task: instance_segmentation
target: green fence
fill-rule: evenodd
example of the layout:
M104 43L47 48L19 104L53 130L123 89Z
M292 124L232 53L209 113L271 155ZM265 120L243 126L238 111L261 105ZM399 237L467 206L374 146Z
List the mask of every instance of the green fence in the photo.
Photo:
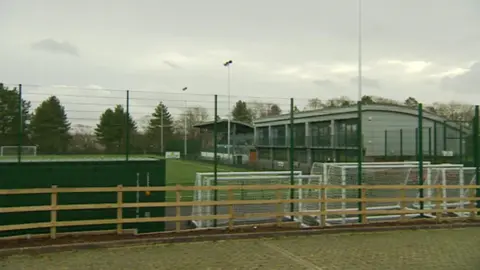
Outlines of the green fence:
M50 188L55 185L59 187L115 187L120 184L126 187L143 186L165 186L166 175L165 160L132 160L128 162L122 161L74 161L51 162L46 161L15 163L4 162L0 164L0 170L2 177L0 184L0 189ZM63 193L58 195L58 204L66 205L71 204L113 203L117 201L117 193ZM116 209L96 209L92 210L58 211L58 221L65 221L99 219L115 219L117 215ZM11 207L45 205L50 205L50 194L29 194L25 195L12 195L0 196L0 207ZM6 225L27 223L50 222L50 211L43 212L8 213L1 216L0 225ZM165 192L155 192L148 195L143 192L124 192L124 203L147 202L165 202ZM144 217L165 217L165 211L164 207L153 207L149 208L123 208L123 217L127 218ZM151 223L125 224L125 229L137 229L139 233L154 232L162 232L166 225L162 222L153 222ZM117 225L95 225L91 226L58 227L59 232L80 231L114 230ZM44 228L0 233L0 237L10 235L19 235L41 233L48 233L50 229Z
M376 104L370 100L367 104L358 103L344 98L317 103L308 100L273 97L234 97L223 95L204 95L178 89L177 93L166 93L103 89L76 89L72 91L67 88L46 93L42 87L29 85L1 85L0 90L0 132L1 160L20 162L27 160L66 157L100 158L113 157L128 161L139 155L157 157L167 151L180 152L183 158L202 160L212 163L212 171L219 163L256 170L301 170L309 174L313 162L356 162L358 166L358 183L362 183L362 162L367 161L401 161L408 160L459 163L478 168L479 164L478 123L478 105L471 118L454 121L459 118L442 116L430 108L384 104ZM424 172L419 167L419 175Z
M303 168L308 173L313 162L355 162L357 166L356 183L361 185L365 176L362 165L363 161L418 161L418 184L423 185L425 176L423 166L425 160L434 163L458 163L475 168L475 183L480 185L479 132L479 107L475 106L472 120L459 122L449 121L423 108L421 103L417 107L397 106L383 108L364 105L360 102L355 105L343 106L316 111L299 112L294 110L295 106L294 100L290 99L289 113L254 121L256 159L249 162L252 167L268 170L290 170L292 184L294 184L293 171ZM215 172L219 163L225 163L225 159L217 158L214 165ZM215 97L215 112L220 106L217 97ZM419 189L419 195L423 197L423 189ZM213 137L220 136L215 131ZM215 149L215 156L220 152ZM215 120L215 126L220 124ZM480 189L476 192L480 196ZM362 207L361 202L358 207Z

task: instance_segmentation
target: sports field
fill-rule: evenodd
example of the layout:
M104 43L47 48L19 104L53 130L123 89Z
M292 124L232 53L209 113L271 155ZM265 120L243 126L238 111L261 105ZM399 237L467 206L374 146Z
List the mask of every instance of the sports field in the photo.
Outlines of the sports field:
M100 269L106 270L135 269L151 270L156 269L180 269L184 270L195 269L270 269L274 270L285 269L294 269L383 270L387 269L398 270L410 269L435 270L480 270L480 259L477 251L480 246L480 228L470 228L468 229L397 231L377 233L365 233L292 237L272 239L238 240L173 244L167 244L92 250L83 250L40 255L19 255L0 259L0 268L4 270L57 269L69 269L73 270Z

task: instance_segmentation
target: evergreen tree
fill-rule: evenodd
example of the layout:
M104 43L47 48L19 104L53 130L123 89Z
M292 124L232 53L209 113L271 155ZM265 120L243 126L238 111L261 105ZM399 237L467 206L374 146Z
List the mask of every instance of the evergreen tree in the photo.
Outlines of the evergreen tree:
M10 89L2 84L0 82L0 141L2 146L10 146L17 145L21 139L23 145L29 145L29 139L27 122L30 118L29 110L31 106L30 102L20 99L20 94L17 88Z
M161 152L165 151L165 145L167 141L173 139L173 118L169 112L167 106L160 102L155 109L154 113L152 113L152 117L149 122L146 133L148 142L150 146L154 151ZM162 135L163 137L163 146L162 143Z
M247 106L246 102L239 100L235 105L235 106L232 111L232 116L233 120L242 122L247 123L251 123L252 121L252 115L250 111Z
M95 130L95 134L99 143L100 143L104 146L107 153L120 153L125 152L127 132L128 132L131 139L135 133L137 129L136 124L129 115L127 119L127 115L122 105L117 105L113 110L109 108L100 116L100 121ZM129 146L131 148L131 142Z
M69 143L72 137L69 133L71 126L66 115L65 110L60 101L56 96L51 96L40 104L36 109L33 115L30 123L31 137L32 142L39 147L38 151L44 153L51 154L64 153L68 150Z

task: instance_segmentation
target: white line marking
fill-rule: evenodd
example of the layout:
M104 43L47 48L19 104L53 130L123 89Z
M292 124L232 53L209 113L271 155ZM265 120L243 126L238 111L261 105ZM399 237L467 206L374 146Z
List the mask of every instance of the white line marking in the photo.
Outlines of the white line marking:
M321 270L324 269L320 267L307 260L301 258L295 255L284 249L273 244L271 244L266 242L262 242L262 244L271 249L281 254L285 257L296 262L301 265L306 267L308 269L312 269Z
M213 172L213 163L212 166L209 166L192 161L187 161L179 160L178 162L180 163L189 164L196 167L211 169ZM217 170L220 171L233 171L231 170L220 168L217 167Z

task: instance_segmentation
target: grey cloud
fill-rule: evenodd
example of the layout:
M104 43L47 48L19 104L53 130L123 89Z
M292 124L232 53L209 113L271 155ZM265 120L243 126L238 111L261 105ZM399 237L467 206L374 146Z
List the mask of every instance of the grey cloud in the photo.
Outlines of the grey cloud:
M33 43L31 47L35 50L39 50L48 52L53 53L67 54L75 56L78 56L78 49L73 45L68 42L62 42L55 40L51 38L47 38L37 42Z
M478 93L480 82L480 63L476 63L471 67L469 72L453 77L446 77L441 80L441 85L442 89L455 92L474 93L472 92Z
M323 87L333 87L334 85L334 83L330 80L314 80L313 83L318 86Z
M379 81L375 79L367 78L363 76L362 79L362 86L368 87L369 88L380 89L380 85ZM358 77L353 77L355 78L351 78L350 81L353 84L358 84Z
M171 61L164 60L163 63L170 67L174 69L178 69L182 67L178 65Z

